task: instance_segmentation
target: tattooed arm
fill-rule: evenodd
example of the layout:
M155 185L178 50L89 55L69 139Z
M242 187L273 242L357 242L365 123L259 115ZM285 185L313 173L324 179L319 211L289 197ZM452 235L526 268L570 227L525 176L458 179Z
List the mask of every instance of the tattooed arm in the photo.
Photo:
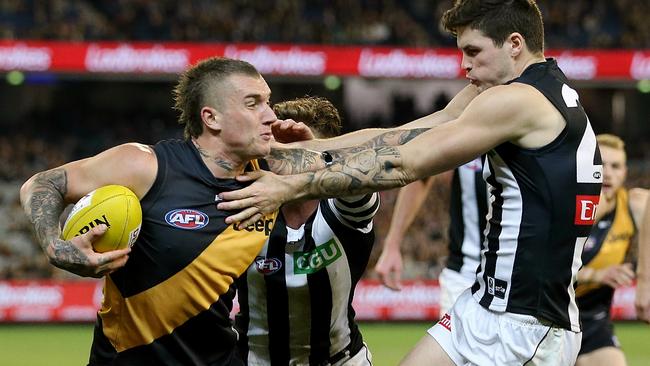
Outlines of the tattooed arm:
M345 148L364 144L369 140L377 137L388 132L393 132L397 130L418 129L420 128L429 129L458 118L467 106L478 94L478 90L475 85L470 84L461 90L447 105L444 109L400 126L388 129L374 128L365 129L352 132L337 137L325 139L312 139L293 143L286 146L292 148L299 147L319 151Z
M314 171L320 169L325 168L325 163L323 160L320 152L299 148L285 148L273 147L270 155L266 158L272 172L283 175ZM360 151L371 148L402 145L430 129L427 128L417 128L408 130L390 130L375 137L358 146L339 149L330 151L333 156L341 156L350 153Z
M418 179L437 174L460 165L507 141L517 144L525 148L537 148L545 145L555 139L565 123L556 110L552 109L539 93L529 86L512 84L507 86L496 86L485 91L471 103L459 118L431 129L401 146L377 147L368 149L356 148L343 152L331 151L332 158L326 169L289 176L278 176L271 173L256 172L237 178L242 181L258 180L246 188L236 191L221 193L220 197L225 201L218 204L220 210L243 210L225 220L230 223L235 222L245 225L259 218L261 214L271 212L285 202L297 200L367 193L402 186ZM512 102L504 105L503 100Z
M155 157L148 147L136 144L125 144L106 151L94 157L69 163L60 167L39 173L30 178L21 188L20 193L21 203L26 214L32 224L39 243L53 265L82 276L100 277L124 265L130 249L101 253L97 253L92 250L92 242L104 233L105 228L102 224L85 234L67 241L60 239L61 231L58 220L66 205L76 201L88 192L107 184L119 184L129 187L141 198L153 183L157 169Z

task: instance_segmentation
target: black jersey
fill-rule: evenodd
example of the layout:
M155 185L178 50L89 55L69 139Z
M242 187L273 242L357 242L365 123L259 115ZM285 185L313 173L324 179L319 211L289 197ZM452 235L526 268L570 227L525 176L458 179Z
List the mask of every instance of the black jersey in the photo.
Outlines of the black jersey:
M192 141L169 140L155 144L154 149L158 163L157 177L150 190L141 201L143 216L142 230L125 266L106 278L103 303L98 315L90 362L94 365L234 365L243 364L235 356L236 335L229 316L235 291L233 283L249 266L268 237L276 215L268 216L246 229L238 230L232 225L227 225L224 220L231 213L218 210L215 201L220 192L242 188L242 184L232 179L216 179L204 164ZM248 168L259 169L259 163L253 160Z
M278 215L277 222L268 241L247 273L237 280L241 310L236 319L237 328L241 335L240 350L248 365L270 365L277 366L300 365L327 365L342 361L346 354L353 356L363 347L362 337L354 320L355 313L352 305L354 290L367 265L374 241L373 218L379 207L379 195L375 193L352 199L347 198L321 200L318 208L300 229L293 229L284 225L282 213Z
M483 231L485 227L488 208L487 191L486 184L482 176L482 159L479 157L455 169L453 176L451 188L449 236L449 255L446 267L460 273L468 278L474 278L480 261L480 255L481 245L484 239Z
M567 125L554 141L539 149L525 149L508 142L500 145L488 152L484 168L484 177L489 186L491 206L486 229L486 239L482 249L481 266L472 290L474 297L483 306L494 311L525 314L548 320L558 326L574 331L580 331L578 310L575 299L575 284L581 263L581 253L593 222L602 180L602 166L594 132L580 103L576 91L567 85L567 79L553 59L531 65L517 78L511 81L531 85L546 97L561 114Z

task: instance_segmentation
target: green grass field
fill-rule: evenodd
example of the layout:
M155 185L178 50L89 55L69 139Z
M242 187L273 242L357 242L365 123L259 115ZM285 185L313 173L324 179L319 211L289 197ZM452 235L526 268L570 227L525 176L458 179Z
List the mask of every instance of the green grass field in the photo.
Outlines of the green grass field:
M0 366L30 366L59 365L63 366L86 365L92 335L92 325L0 325ZM430 325L426 323L362 323L361 328L365 338L373 354L374 366L394 366L420 338ZM630 366L645 366L650 364L650 326L639 323L616 323L616 332L621 342Z

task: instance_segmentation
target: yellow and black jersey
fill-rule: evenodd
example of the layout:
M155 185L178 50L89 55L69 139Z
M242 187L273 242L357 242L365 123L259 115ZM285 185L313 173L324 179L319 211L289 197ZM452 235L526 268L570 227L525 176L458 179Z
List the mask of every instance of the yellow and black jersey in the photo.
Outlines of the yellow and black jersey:
M594 225L584 248L582 256L583 266L597 270L611 266L624 263L627 253L630 248L630 243L636 232L634 222L629 208L628 193L626 189L619 189L616 194L616 208ZM609 286L590 283L579 284L576 290L577 298L581 314L586 316L604 311L609 312L613 295L615 290Z
M91 365L234 365L242 364L236 359L235 346L237 337L229 317L235 292L233 283L251 264L267 239L273 226L275 213L242 230L225 223L224 219L231 214L217 209L217 195L221 192L243 188L242 184L232 179L216 179L204 164L192 141L166 140L153 146L158 162L158 173L152 188L141 201L143 216L141 233L133 248L126 266L106 277L103 305L98 315L90 361ZM263 161L252 161L248 169L259 169Z

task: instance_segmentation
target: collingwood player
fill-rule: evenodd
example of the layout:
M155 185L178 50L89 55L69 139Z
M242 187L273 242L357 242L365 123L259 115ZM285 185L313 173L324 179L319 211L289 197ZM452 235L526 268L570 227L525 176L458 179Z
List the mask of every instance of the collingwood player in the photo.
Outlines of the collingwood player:
M477 158L457 168L452 172L449 214L450 219L448 231L448 255L445 267L438 278L440 286L440 317L448 311L462 292L474 283L480 259L481 244L484 238L483 232L488 205L486 184L482 177L482 158ZM404 241L405 234L425 200L432 185L446 178L446 174L414 182L400 189L395 205L390 225L380 257L375 268L383 284L392 289L397 290L401 288L402 259L400 247Z
M226 220L244 225L288 201L312 198L356 194L397 187L460 165L486 153L483 172L490 194L490 207L480 265L474 285L461 295L449 313L427 333L401 363L405 365L518 364L574 365L580 347L581 331L574 289L584 244L593 223L602 181L602 166L594 132L573 88L554 60L544 58L543 24L540 11L533 0L482 1L460 0L443 17L443 25L455 35L463 56L462 65L468 79L481 91L456 119L433 128L401 146L336 150L323 152L321 164L325 167L315 172L284 176L255 171L237 178L241 181L258 180L245 189L221 194L220 209L244 209Z
M270 237L253 263L237 283L241 311L236 317L240 351L247 365L268 365L275 366L298 365L371 365L371 357L354 319L352 304L355 287L366 268L375 238L372 220L379 207L379 196L376 192L367 194L334 199L314 200L286 204L280 210ZM311 128L317 138L333 137L340 133L341 123L337 109L325 98L307 97L276 104L274 110L278 118L301 121ZM270 159L271 170L278 159Z

